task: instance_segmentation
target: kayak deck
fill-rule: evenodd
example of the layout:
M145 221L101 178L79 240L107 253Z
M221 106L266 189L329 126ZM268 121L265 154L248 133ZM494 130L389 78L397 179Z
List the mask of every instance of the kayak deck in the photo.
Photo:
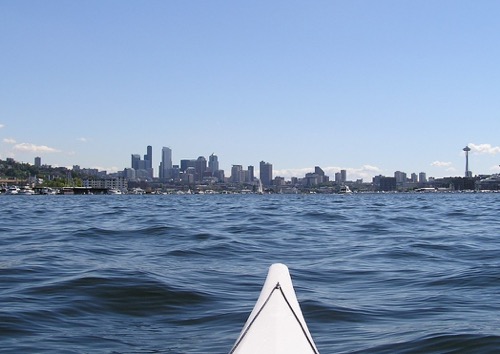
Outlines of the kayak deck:
M270 353L276 354L281 353L319 353L309 331L298 302L287 266L278 262L270 267L266 280L256 303L235 344L230 352L239 354L248 353L259 353L263 354Z

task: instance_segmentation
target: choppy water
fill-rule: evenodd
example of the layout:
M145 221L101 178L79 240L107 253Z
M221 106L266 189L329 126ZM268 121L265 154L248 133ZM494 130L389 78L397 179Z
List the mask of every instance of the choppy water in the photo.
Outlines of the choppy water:
M278 261L289 266L299 300L310 330L321 353L491 353L500 351L500 194L417 194L369 195L316 195L90 196L0 196L0 352L20 353L226 353L230 350L257 298L269 266Z

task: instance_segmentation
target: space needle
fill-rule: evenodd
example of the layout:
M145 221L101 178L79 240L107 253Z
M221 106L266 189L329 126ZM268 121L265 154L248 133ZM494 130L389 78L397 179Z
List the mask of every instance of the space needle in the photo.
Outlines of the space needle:
M468 157L468 154L471 149L467 146L462 150L465 152L466 163L465 168L465 177L472 177L472 173L473 172L469 171Z

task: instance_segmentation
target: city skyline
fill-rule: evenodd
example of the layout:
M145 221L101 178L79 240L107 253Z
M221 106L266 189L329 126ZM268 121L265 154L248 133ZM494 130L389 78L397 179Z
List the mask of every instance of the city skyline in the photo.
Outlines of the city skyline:
M500 173L499 113L500 71L500 49L497 45L500 27L495 14L500 13L500 2L473 3L450 1L416 3L383 1L293 3L256 1L251 4L224 2L208 3L174 2L101 2L69 3L57 0L49 3L30 1L0 3L0 44L4 49L0 62L2 68L0 118L0 157L32 163L37 155L48 165L70 167L75 164L116 173L130 164L130 153L143 151L144 146L171 146L175 160L218 154L220 167L228 173L233 164L258 166L261 160L272 162L274 174L287 178L304 175L320 165L328 176L345 169L351 178L368 180L375 175L392 175L395 171L424 172L433 177L463 176L465 167L463 146L470 146L469 167L474 175ZM152 162L157 173L161 154L155 149Z

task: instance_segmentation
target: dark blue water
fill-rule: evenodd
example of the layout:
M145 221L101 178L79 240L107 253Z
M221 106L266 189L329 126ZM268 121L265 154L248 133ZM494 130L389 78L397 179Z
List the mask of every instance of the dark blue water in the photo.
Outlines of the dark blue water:
M256 300L270 264L281 261L289 266L299 300L310 330L321 353L491 353L500 351L500 194L471 194L315 195L73 196L0 196L0 351L10 353L227 353L231 348Z

